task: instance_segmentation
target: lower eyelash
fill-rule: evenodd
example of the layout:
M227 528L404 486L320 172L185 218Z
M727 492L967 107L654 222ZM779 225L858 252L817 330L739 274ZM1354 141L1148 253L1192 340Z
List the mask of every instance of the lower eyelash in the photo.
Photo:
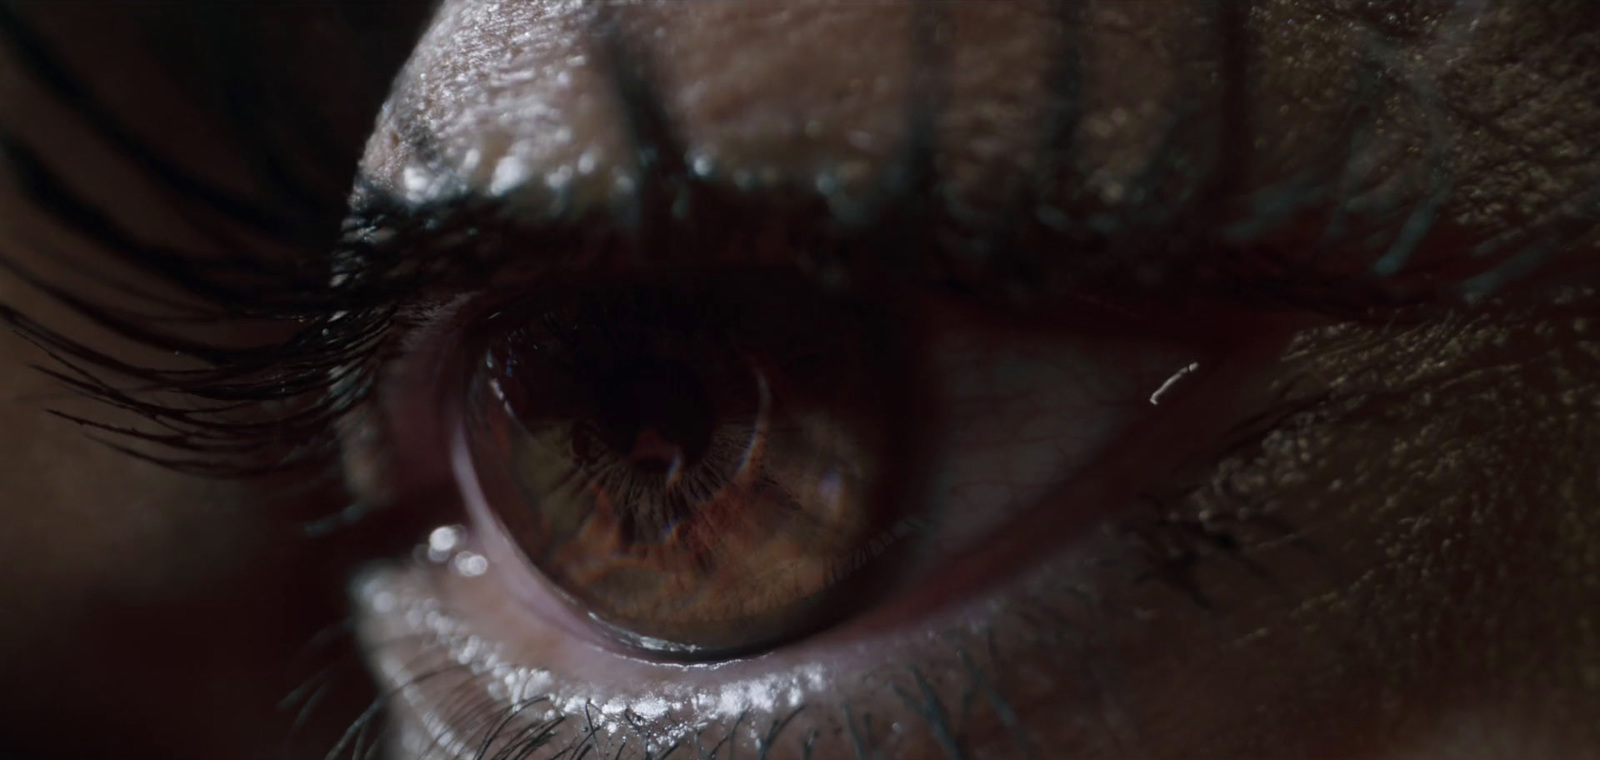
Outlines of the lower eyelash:
M1330 509L1325 526L1317 503L1273 505L1256 496L1285 485L1306 457L1319 457L1318 441L1340 441L1341 431L1381 421L1399 402L1447 385L1481 351L1493 351L1501 327L1519 322L1512 314L1433 315L1385 330L1348 324L1320 328L1289 347L1271 408L1234 432L1204 465L1208 478L1147 502L1145 512L1112 527L1102 537L1120 548L1092 566L1117 583L1150 591L1124 596L1093 580L1076 586L1068 575L1053 576L1050 604L1020 603L1005 613L1086 674L1081 684L1052 684L1073 700L1072 688L1087 689L1082 699L1105 705L1102 754L1135 755L1144 726L1118 710L1124 661L1116 638L1131 629L1158 647L1198 630L1195 640L1229 646L1248 638L1262 621L1250 611L1258 598L1274 610L1269 619L1279 621L1277 604L1296 605L1321 598L1325 589L1347 589L1354 576L1336 563L1345 546L1320 546L1317 528L1336 529L1340 512ZM922 701L916 669L873 693L914 719L937 757L941 730L961 744L968 709L978 709L998 724L1026 709L1004 655L987 653L982 630L968 630L960 648L921 673L959 679L967 698ZM608 703L595 696L596 710L582 696L601 694L604 677L577 675L578 698L551 715L528 715L532 723L506 722L507 699L490 696L453 703L452 711L478 717L476 723L517 743L520 731L561 718L538 751L573 757L585 751L616 752L630 735L624 756L662 733L633 719L653 714L648 699ZM782 708L754 729L737 714L718 716L681 728L680 756L706 755L731 733L754 745L769 721L786 726L777 736L787 749L829 740L810 736L812 709L834 716L846 740L852 727L861 734L861 756L871 756L872 740L885 738L880 710L869 727L862 711L814 702L795 718ZM433 649L411 671L431 670L433 662L466 667L454 689L474 689L498 675L492 663L455 659L470 647L488 647L469 630L456 627L444 603L423 601L416 619L418 626L439 625L421 641ZM1593 298L1574 298L1550 324L1585 330ZM1157 587L1156 572L1178 566L1193 583L1173 582L1171 590ZM1444 357L1440 343L1471 341L1451 350L1451 361L1424 368L1427 359ZM403 646L388 652L381 643L368 647L373 657L410 657ZM557 701L555 690L537 690L512 696ZM1207 581L1245 578L1213 593ZM984 684L994 687L992 702Z
M804 703L756 718L750 708L688 724L666 717L664 700L642 699L626 702L561 699L553 693L529 688L540 676L519 676L516 669L499 662L493 651L433 600L411 601L386 585L357 591L358 599L387 611L412 605L403 615L410 632L372 646L380 663L388 647L412 645L434 652L425 663L409 660L402 667L413 674L400 678L388 696L403 703L416 691L444 693L424 718L398 718L397 726L447 732L425 737L390 734L390 741L411 742L412 756L473 759L531 756L532 751L547 750L550 758L603 757L663 758L684 756L706 760L750 752L761 758L773 751L799 751L804 758L828 739L840 742L859 759L882 757L892 742L905 742L900 724L886 724L884 715L845 702L828 708L818 703ZM966 758L966 734L980 710L989 712L988 720L1002 725L1012 744L1026 748L1032 742L1021 727L1016 709L1003 696L996 668L1000 657L992 637L971 631L960 635L972 643L954 647L951 672L960 673L965 697L958 704L943 698L921 668L908 666L905 673L881 686L882 697L923 723L933 745L952 758ZM355 738L364 728L353 725L345 740L328 753L328 758L358 757ZM828 736L813 720L820 709L830 709L834 731ZM1030 618L1029 626L1049 625L1048 618ZM446 687L430 682L457 680ZM420 708L400 706L402 712Z

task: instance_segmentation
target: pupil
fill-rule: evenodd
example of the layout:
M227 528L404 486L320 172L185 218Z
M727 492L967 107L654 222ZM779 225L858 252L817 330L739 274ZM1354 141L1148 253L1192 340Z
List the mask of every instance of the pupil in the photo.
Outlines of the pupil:
M711 398L698 374L680 361L645 359L618 367L598 390L599 403L595 419L601 439L616 455L644 472L667 474L691 465L706 454L717 420Z

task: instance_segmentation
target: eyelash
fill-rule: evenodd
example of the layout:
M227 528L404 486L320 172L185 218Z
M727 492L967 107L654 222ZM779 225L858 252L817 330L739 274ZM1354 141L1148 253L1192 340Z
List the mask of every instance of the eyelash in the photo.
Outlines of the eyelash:
M1333 314L1342 320L1391 319L1408 307L1449 298L1448 288L1423 278L1328 275L1303 257L1227 237L1251 225L1196 224L1206 208L1161 208L1161 193L1147 192L1148 206L1097 220L1090 213L1054 221L1079 236L1072 248L1101 255L1050 256L1065 245L1060 234L1017 205L972 236L922 234L937 225L904 223L933 209L931 144L913 138L896 185L887 186L864 223L847 223L819 197L775 205L767 198L724 191L669 159L684 155L644 71L613 26L600 25L628 127L646 156L670 157L641 166L645 188L630 227L615 231L615 219L596 214L552 220L534 234L495 203L462 195L423 205L405 203L358 179L355 208L338 242L305 232L327 208L289 217L239 199L190 177L129 135L19 17L0 11L0 34L27 69L180 205L201 207L185 218L220 243L240 248L241 237L290 248L288 256L248 250L218 258L139 244L114 218L78 198L41 158L18 140L0 133L0 150L24 196L49 217L181 298L125 291L166 315L111 309L56 285L0 252L0 265L126 343L184 357L200 366L173 369L129 364L0 303L0 319L55 360L44 371L81 396L136 414L151 425L146 430L110 425L86 414L53 411L111 447L179 471L217 478L251 478L307 468L336 479L340 421L362 410L409 327L425 323L429 299L478 287L503 270L502 249L566 251L572 260L542 262L542 269L633 268L662 254L636 244L645 237L670 251L719 247L670 243L682 234L636 236L638 225L666 219L677 187L726 228L730 219L759 219L768 229L799 230L808 237L795 250L830 252L830 260L803 259L788 265L869 279L890 271L997 306L1077 300L1118 310L1191 299ZM188 340L164 325L187 320L288 326L290 337L243 348ZM1151 167L1173 168L1184 147L1174 143L1158 151ZM1209 187L1220 180L1216 173L1181 180L1187 188ZM1060 284L1050 292L1027 292L1021 285L1046 280ZM1251 61L1228 59L1229 69L1248 79ZM913 107L913 136L932 117ZM1072 91L1071 64L1064 60L1062 92ZM1153 268L1162 274L1154 284L1137 279ZM1066 3L1063 16L1070 30L1074 13ZM974 268L970 251L988 252ZM1152 189L1166 179L1150 171ZM932 48L925 63L938 71ZM1131 220L1166 219L1152 226Z
M493 242L526 234L499 206L464 196L413 206L357 179L357 205L340 239L311 233L340 203L284 197L281 209L250 202L191 177L129 133L15 11L0 9L0 35L23 68L183 207L195 229L239 249L240 236L287 247L289 256L243 251L220 258L140 244L114 218L80 199L20 140L0 132L0 151L26 198L55 221L182 299L128 290L119 293L174 312L159 316L101 306L26 269L0 250L0 265L128 344L188 358L201 366L177 370L129 364L0 303L0 319L54 359L47 372L78 394L145 418L155 429L118 428L84 415L55 411L114 448L167 467L207 477L245 478L313 466L333 478L337 423L364 406L382 365L428 296L485 282L502 266ZM1432 282L1426 271L1380 277L1327 274L1311 258L1228 238L1254 224L1191 224L1206 210L1162 208L1158 192L1147 192L1150 207L1127 211L1108 229L1091 214L1055 221L1078 230L1077 251L1110 251L1096 256L1049 256L1063 244L1027 212L992 220L986 235L911 240L897 216L930 209L931 143L907 149L901 186L888 187L868 224L846 224L819 199L781 211L756 198L720 192L669 159L683 155L644 67L612 24L599 24L627 124L644 154L668 159L644 164L646 186L683 186L711 202L758 206L748 216L780 229L831 230L797 249L832 251L839 261L799 261L801 269L911 262L936 285L1007 306L1017 286L1050 276L1070 293L1032 293L1033 299L1072 299L1096 292L1095 304L1150 304L1177 299L1214 299L1252 307L1330 313L1343 320L1384 320L1409 307L1459 298L1449 283ZM627 267L647 257L626 235L596 235L615 221L593 213L585 218L556 220L534 240L541 251L563 250ZM242 348L186 340L162 324L185 321L264 322L290 328L291 338ZM1072 56L1061 56L1061 125L1075 124L1070 98L1077 75ZM1548 253L1530 233L1525 251L1502 245L1502 269L1514 269ZM1224 55L1233 96L1247 92L1254 62ZM634 220L664 219L672 198L647 192ZM1159 150L1149 166L1169 170L1183 149L1175 142ZM974 249L999 262L977 275L961 274ZM1187 188L1227 185L1226 175L1184 178ZM939 50L923 39L923 65L936 75ZM1077 3L1061 3L1063 29L1076 29ZM923 103L937 100L932 76L923 78ZM1221 146L1224 151L1247 145L1249 130L1236 130L1238 141ZM1155 284L1135 280L1152 266L1163 274ZM912 134L932 117L914 108ZM1225 50L1237 24L1221 24ZM449 262L442 270L418 266L417 261ZM1154 229L1128 221L1164 218ZM261 419L264 404L287 408ZM1345 168L1335 161L1326 170L1331 179ZM1163 181L1160 171L1149 171L1152 189ZM581 267L595 262L567 261L554 266Z
M256 320L293 327L292 338L244 348L189 343L148 315L109 310L22 268L0 251L0 264L132 344L187 356L206 365L197 371L131 365L0 303L0 320L40 347L59 367L42 369L83 397L135 413L154 427L140 430L109 426L90 415L55 412L120 451L183 472L217 478L250 478L309 469L321 480L339 478L339 423L364 409L408 331L429 319L423 307L439 296L479 286L503 271L493 240L525 232L493 206L462 197L418 208L358 184L357 197L365 200L339 242L302 239L291 245L302 254L287 260L243 253L230 268L203 265L200 257L136 246L110 219L78 200L30 149L0 133L0 152L29 198L52 217L163 284L176 287L196 302L176 303L149 294L139 299L152 308L175 308L166 318ZM1213 228L1200 233L1175 220L1167 231L1122 228L1096 242L1121 262L1096 272L1096 261L1071 273L1078 290L1103 294L1096 303L1142 303L1174 298L1209 298L1261 308L1324 312L1343 320L1421 319L1405 307L1433 304L1445 287L1324 274L1284 251L1258 250ZM1192 578L1194 563L1216 554L1248 562L1238 551L1240 526L1296 540L1294 528L1236 507L1221 509L1210 523L1168 519L1159 500L1118 528L1147 551L1139 557L1150 579L1170 585L1205 609L1213 606ZM562 220L538 236L546 250L569 250L586 261L547 263L546 268L584 271L600 260L629 264L645 256L624 240L597 232L609 219ZM889 251L874 241L896 236L881 222L818 243L822 249L891 259L925 251L912 246ZM1134 266L1170 254L1161 236L1183 229L1196 242L1156 287L1129 282ZM989 301L1027 277L1017 273L1013 280L993 275L976 285L970 276L933 284ZM275 227L216 194L206 226L245 222L253 233ZM763 213L768 224L808 230L837 219L829 213L802 208L787 214ZM212 189L153 171L155 182L176 196L212 195ZM1236 440L1255 441L1297 409L1281 409L1239 433ZM504 709L488 702L463 710L486 715L485 724L499 723ZM418 261L454 262L447 271L413 268ZM1184 266L1218 258L1225 262L1209 273ZM287 404L293 411L260 416L267 404ZM948 240L936 247L944 251L972 241ZM1060 292L1043 298L1083 297Z

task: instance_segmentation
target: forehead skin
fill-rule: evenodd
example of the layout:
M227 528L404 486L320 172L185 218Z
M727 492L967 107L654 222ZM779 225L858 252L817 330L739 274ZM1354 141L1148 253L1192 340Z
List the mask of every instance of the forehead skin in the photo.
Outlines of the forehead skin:
M1081 115L1072 134L1074 191L1106 206L1133 202L1129 187L1161 148L1177 143L1196 163L1223 160L1248 188L1289 179L1335 162L1349 187L1370 192L1365 203L1412 207L1437 194L1440 238L1481 241L1519 225L1540 224L1592 207L1600 163L1589 146L1600 129L1599 75L1585 63L1599 50L1600 11L1586 2L1322 2L1275 0L1251 4L1243 33L1230 36L1226 3L1097 1L1080 3L1008 2L933 3L947 52L937 127L940 171L950 196L978 205L1002 197L1037 173L1052 114L1065 104ZM645 65L696 169L742 186L792 182L846 195L865 187L896 155L911 121L914 77L913 2L658 2L608 7L631 54ZM370 180L414 199L469 188L539 206L559 194L598 202L615 196L633 164L607 59L597 42L595 4L576 0L447 0L400 77L363 162ZM1082 74L1075 99L1057 87L1062 53L1076 54ZM1218 153L1231 135L1249 134L1240 151Z

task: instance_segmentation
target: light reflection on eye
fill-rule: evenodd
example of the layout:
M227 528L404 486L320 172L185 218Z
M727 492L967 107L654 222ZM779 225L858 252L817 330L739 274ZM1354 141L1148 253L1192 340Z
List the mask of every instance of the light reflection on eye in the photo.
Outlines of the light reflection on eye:
M480 524L503 529L556 595L624 641L661 657L714 660L766 650L844 618L891 590L906 593L928 565L951 561L1031 506L1026 485L1058 486L1100 455L1131 423L1156 411L1141 403L1161 371L1177 362L1171 349L1127 340L1128 359L1080 355L1069 345L1052 359L1061 384L1049 387L1034 368L997 361L996 335L973 334L989 348L951 361L947 331L962 331L958 316L915 331L906 318L775 277L721 278L707 275L536 296L493 314L482 344L485 358L466 384L461 436L472 471L457 473ZM1167 393L1177 381L1168 377L1155 391Z
M818 699L850 701L848 682L888 663L920 673L967 653L927 637L940 628L995 631L1024 624L996 620L1019 576L1047 585L1060 574L1038 569L1120 503L1105 493L1162 466L1196 428L1184 412L1209 393L1206 374L1177 384L1171 377L1201 358L1231 363L1236 334L1189 329L1131 328L1111 313L1070 319L1075 328L1049 332L995 318L949 296L920 292L858 300L787 273L731 275L701 272L549 289L464 310L459 333L413 361L438 369L448 436L428 450L453 460L470 527L440 526L418 552L431 562L411 573L379 573L360 586L374 640L423 636L474 672L497 672L484 699L509 711L521 700L560 702L666 700L658 728L704 725L722 712L700 710L704 698L779 713ZM412 662L390 659L377 646L378 668L398 683L418 675ZM434 705L422 698L412 708L487 742ZM525 729L555 715L534 709L514 721ZM679 482L699 482L683 499L668 501ZM719 427L728 432L728 455L717 454ZM763 438L756 454L744 449L757 429ZM928 684L945 698L954 683Z
M1177 727L1246 720L1241 708L1350 714L1326 705L1362 708L1368 672L1377 662L1403 661L1324 645L1431 648L1454 635L1432 620L1460 621L1424 608L1430 591L1464 589L1458 567L1471 567L1482 510L1460 509L1462 493L1405 491L1399 477L1367 490L1346 477L1381 480L1386 466L1428 468L1430 478L1515 490L1518 482L1547 502L1587 498L1561 472L1516 457L1511 462L1540 476L1512 479L1482 452L1523 445L1560 454L1561 434L1584 424L1585 388L1548 395L1549 406L1515 406L1593 375L1554 351L1547 360L1559 383L1540 384L1538 370L1520 371L1527 354L1487 352L1482 366L1518 367L1481 398L1459 390L1477 377L1428 349L1402 355L1430 374L1371 417L1316 410L1348 425L1330 433L1326 419L1308 413L1261 447L1282 466L1219 468L1205 500L1138 512L1137 530L1109 519L1097 527L1134 534L1152 561L1119 578L1136 577L1135 594L1094 571L1120 559L1085 531L1099 517L1124 515L1128 494L1090 486L1122 479L1143 485L1173 442L1209 440L1187 426L1144 423L1192 413L1196 398L1229 400L1197 366L1227 371L1241 365L1184 342L1086 341L1079 335L1000 335L963 317L907 307L900 324L869 341L848 328L784 341L732 341L671 306L597 315L588 327L562 335L537 319L559 308L564 298L540 292L464 358L499 357L491 367L461 362L469 370L453 399L473 412L456 421L437 404L408 405L399 414L447 419L478 433L471 463L455 462L480 486L497 472L504 487L459 516L440 499L438 519L462 520L428 532L416 565L362 584L359 594L367 644L403 718L396 751L408 756L666 756L693 746L699 756L956 756L1020 725L1047 726L1076 752L1119 756L1138 744L1083 737L1071 721L1094 713L1115 733L1129 693L1143 706L1183 714ZM1400 588L1400 614L1363 598L1350 628L1338 629L1350 596L1320 595L1305 578L1242 555L1234 529L1267 526L1279 532L1256 552L1301 538L1295 525L1276 523L1285 505L1327 519L1329 504L1378 524L1337 548L1354 568L1378 567L1364 552L1404 558L1417 575L1391 569L1378 580ZM762 347L823 344L834 365L881 380L882 366L847 360L852 346L907 345L906 378L885 389L796 380L809 376L763 354ZM1326 344L1375 355L1361 340L1313 342L1294 356L1330 377L1352 409L1380 382L1350 391L1351 378L1337 362L1305 360ZM1574 340L1589 324L1543 326L1525 343L1502 311L1506 331L1474 326L1487 343L1535 348L1554 336ZM745 329L777 307L751 304L726 292L672 285L721 306ZM1192 596L1208 612L1226 610L1230 617L1184 616L1147 593L1157 580ZM1390 716L1458 696L1428 682L1399 709L1387 690L1372 697ZM505 160L487 188L497 194L539 179L535 163ZM1510 402L1504 418L1428 410L1434 399ZM1542 539L1522 562L1583 546L1581 522ZM809 561L809 582L776 589L755 566ZM1197 557L1222 556L1246 583L1195 583ZM1539 196L1567 196L1574 222L1589 228L1592 196L1555 183ZM582 292L593 302L632 301L640 282L590 284ZM1436 431L1461 421L1489 420L1474 449ZM1094 669L1137 664L1124 693L1081 685L1117 682ZM623 333L635 358L596 357L592 346ZM1147 636L1108 656L1119 627L1136 618ZM1451 157L1433 142L1422 172L1438 181ZM1123 108L1088 130L1103 137L1126 134ZM434 185L408 167L403 182L414 198L427 196ZM552 191L570 185L573 169L557 168L543 179ZM569 523L564 534L546 524L507 525L553 514ZM1358 166L1352 172L1392 181L1407 172ZM1379 115L1380 134L1403 134L1406 121ZM1124 200L1120 178L1100 188L1107 204ZM1380 212L1369 240L1380 252L1388 246ZM1461 2L1446 27L1463 27L1473 16ZM1404 192L1376 204L1408 215ZM703 180L716 173L706 157L690 158ZM1521 655L1484 647L1494 666ZM1300 605L1281 615L1259 614L1277 601ZM597 154L584 153L576 175L594 172ZM554 534L567 551L532 552ZM1295 154L1318 145L1292 138L1282 147ZM1372 342L1400 345L1391 332L1371 331ZM1435 220L1433 196L1412 219ZM1369 678L1385 685L1438 674ZM886 473L866 462L917 463ZM1284 57L1298 65L1317 57L1297 49ZM918 389L914 404L895 397L895 388ZM1534 429L1514 444L1486 439ZM1443 235L1444 247L1466 247L1473 240ZM1426 535L1401 541L1382 526ZM1028 755L1026 738L998 739ZM1306 738L1300 746L1327 753L1330 745ZM544 348L566 357L524 361ZM1408 619L1424 619L1420 646ZM1300 136L1319 133L1283 116ZM747 291L767 298L773 290L758 282ZM1582 160L1587 143L1561 147Z
M774 757L966 757L966 748L1027 754L1029 725L1085 755L1138 755L1120 729L1133 722L1163 726L1165 748L1209 747L1203 718L1119 714L1122 703L1231 721L1208 701L1221 690L1237 703L1293 711L1305 665L1339 654L1306 650L1340 635L1286 637L1278 604L1330 602L1310 589L1325 572L1287 573L1295 592L1272 598L1276 581L1241 546L1268 552L1301 546L1270 489L1300 486L1314 443L1335 446L1312 412L1262 447L1279 468L1234 462L1200 486L1174 476L1186 457L1217 457L1221 426L1259 411L1262 359L1277 360L1278 326L1262 316L1242 361L1213 346L1078 323L1073 330L1011 332L938 300L897 305L884 335L866 339L849 327L767 342L729 337L771 322L770 311L811 312L751 303L774 295L765 282L727 291L673 282L696 308L650 306L624 314L573 302L632 303L644 286L635 281L580 287L581 296L545 292L504 310L488 341L444 363L469 375L450 396L448 451L469 512L465 552L485 562L481 577L456 563L372 575L359 589L374 663L389 684L408 685L429 673L406 656L474 674L437 691L420 685L401 699L412 754L462 750L665 754L692 741L702 757L726 746ZM904 347L898 383L864 392L848 383L819 383L765 352L822 344L819 362L877 378L886 370L853 359L864 344ZM802 581L774 589L760 569L798 562ZM910 518L921 528L881 552L872 540ZM1190 180L1181 148L1146 167ZM1198 579L1237 570L1220 603ZM1096 671L1109 661L1133 671L1126 694L1106 685L1125 681ZM1250 126L1248 107L1225 112L1226 127ZM558 723L579 717L589 733L561 737ZM423 647L385 649L380 641L420 636ZM736 329L704 329L704 305ZM869 556L841 585L831 568ZM1242 609L1224 621L1200 616L1231 604ZM1362 696L1333 686L1322 705ZM762 479L789 461L801 476ZM1119 180L1103 200L1114 206L1126 200ZM1116 117L1101 137L1125 134ZM1229 497L1267 493L1261 504Z
M875 574L856 572L862 558L894 531L909 445L904 434L915 402L875 316L819 295L808 299L754 282L697 283L685 278L671 284L639 285L529 297L528 306L494 314L481 366L467 385L462 431L482 499L540 573L577 607L627 640L666 657L720 658L780 642L849 612Z

